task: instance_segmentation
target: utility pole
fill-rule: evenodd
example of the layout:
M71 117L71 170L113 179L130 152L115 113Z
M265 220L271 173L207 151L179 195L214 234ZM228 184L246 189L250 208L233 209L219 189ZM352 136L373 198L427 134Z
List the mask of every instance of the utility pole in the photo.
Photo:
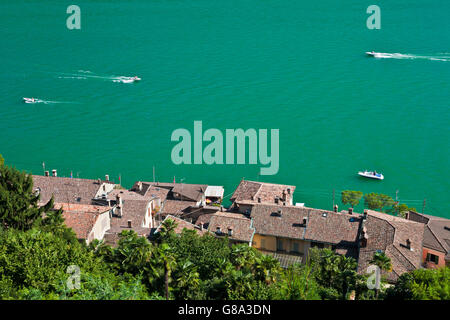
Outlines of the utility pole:
M426 198L424 198L422 212L422 214L424 214L424 210L426 205Z
M153 166L153 182L155 182L155 166Z
M333 189L333 209L334 211L335 203L335 189Z

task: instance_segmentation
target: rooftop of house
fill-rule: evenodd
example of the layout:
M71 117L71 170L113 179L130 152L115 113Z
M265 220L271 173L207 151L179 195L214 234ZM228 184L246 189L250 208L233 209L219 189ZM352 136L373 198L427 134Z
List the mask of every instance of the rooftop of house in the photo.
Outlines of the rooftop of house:
M177 234L181 234L184 229L192 230L196 231L199 235L202 235L210 232L206 229L203 229L195 225L177 217L171 215L167 215L169 216L166 216L163 222L164 224L164 221L171 220L175 222L176 223L176 227L174 231ZM161 225L156 229L155 233L160 232Z
M106 206L100 206L81 204L59 203L54 203L54 209L63 209L63 214L64 220L65 225L73 230L76 234L78 239L87 239L95 224L98 218L102 213L108 212L113 208Z
M359 261L358 272L364 273L369 265L369 262L372 258L375 252L383 252L391 258L392 268L392 272L387 273L388 280L395 281L401 274L421 267L422 253L422 248L424 233L424 224L397 217L384 213L368 210L367 218L364 223L365 231L367 235L367 245L359 249Z
M163 186L158 183L151 182L137 181L130 190L140 194L140 195L144 196L157 197L161 199L161 201L165 201L171 189L171 187L169 187L165 186L167 184L163 184L164 186Z
M424 246L431 249L445 253L446 255L445 259L450 261L450 219L422 214L416 212L410 211L406 217L410 220L420 222L426 224L424 236Z
M231 240L234 240L244 242L251 242L255 230L252 226L252 220L242 214L233 213L227 212L220 212L220 211L211 215L208 227L209 231L218 233L217 232L218 229L224 235L228 236Z
M277 184L251 181L247 180L242 180L234 192L230 199L233 202L246 201L266 203L275 203L275 199L285 199L290 200L295 190L295 186Z
M159 191L165 193L160 189L164 189L168 190L164 197L166 197L171 194L178 194L180 197L187 198L183 200L194 201L200 201L205 193L208 186L207 185L197 184L173 183L153 182L149 182L137 181L133 186L131 190L144 194L153 193Z
M281 206L270 204L256 204L252 207L250 215L254 221L254 225L257 233L267 235L320 242L333 244L346 243L352 243L356 241L358 237L358 233L360 217L356 215L352 215L323 210L304 207L288 206ZM306 224L303 223L306 218Z
M98 193L104 184L114 184L114 183L107 181L87 179L46 176L32 175L34 188L35 190L39 190L40 198L40 203L47 203L53 194L55 202L63 203L86 204L91 204L93 199Z
M193 201L169 200L166 200L162 206L161 213L164 216L169 215L178 216L184 214L186 214L190 212L190 208L195 206L197 202Z
M111 228L108 233L119 233L124 230L133 230L137 232L142 235L148 235L150 232L150 228L144 228L143 225L144 219L146 214L148 214L147 209L151 200L145 199L123 198L121 207L122 211L122 215L120 218L118 215L118 207L115 211L115 215L111 219ZM129 220L131 223L131 229L129 226Z

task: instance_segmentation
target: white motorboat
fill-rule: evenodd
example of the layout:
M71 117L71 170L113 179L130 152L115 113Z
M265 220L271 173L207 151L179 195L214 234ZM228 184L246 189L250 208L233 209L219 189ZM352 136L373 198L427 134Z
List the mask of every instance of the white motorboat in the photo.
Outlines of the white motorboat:
M383 180L384 178L383 174L379 173L378 173L375 171L369 171L365 170L367 171L359 171L358 174L363 177L380 180Z
M373 57L375 57L377 53L373 51L371 52L366 52L366 55Z
M37 99L33 98L28 98L24 97L23 99L25 103L37 103L38 101Z

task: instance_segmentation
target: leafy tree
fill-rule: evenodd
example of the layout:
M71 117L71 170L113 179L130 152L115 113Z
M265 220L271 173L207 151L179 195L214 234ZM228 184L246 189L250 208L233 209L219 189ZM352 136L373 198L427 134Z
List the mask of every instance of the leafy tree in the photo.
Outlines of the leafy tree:
M347 204L351 206L352 208L358 205L361 198L362 198L363 194L363 193L359 191L345 190L341 192L341 202L345 205Z
M365 204L369 209L374 210L381 210L385 207L388 207L393 205L394 204L394 200L389 196L384 194L371 193L369 194L364 195Z
M302 265L294 264L285 270L282 274L279 284L278 296L275 298L286 300L317 300L321 299L319 292L319 286L315 279L312 275L312 269L310 265Z
M196 266L200 279L205 280L214 278L217 274L216 269L223 260L230 261L231 249L227 238L217 238L209 234L199 235L193 230L184 229L180 235L175 237L171 237L166 241L172 249L178 260L183 261L191 261Z
M444 268L432 269L420 269L405 273L400 276L395 286L387 290L386 299L417 300L450 300L450 267L442 267Z
M315 278L320 286L322 287L321 294L323 299L346 299L350 291L354 289L356 285L357 275L356 271L357 263L354 258L336 254L331 249L322 249L312 248L310 251L310 263L313 269Z
M404 204L394 203L391 208L386 212L388 212L401 217L406 218L406 214L410 211L417 211L417 209L413 207L408 207L408 205Z
M20 172L12 167L1 165L0 168L0 224L5 228L12 228L26 231L38 225L42 222L44 212L48 214L47 224L54 222L61 222L61 217L62 211L52 212L53 204L53 198L45 205L41 207L38 205L39 195L33 189L33 185L32 176L24 172Z
M372 259L369 262L369 263L377 266L383 271L392 271L392 267L391 260L384 252L375 252Z

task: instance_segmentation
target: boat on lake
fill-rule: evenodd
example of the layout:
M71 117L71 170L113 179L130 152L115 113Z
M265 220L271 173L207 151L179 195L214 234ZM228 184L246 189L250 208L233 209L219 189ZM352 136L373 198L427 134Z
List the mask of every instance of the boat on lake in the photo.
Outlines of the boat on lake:
M363 177L380 180L383 180L384 178L383 174L379 173L378 173L375 171L369 171L365 170L367 171L359 171L358 174Z

